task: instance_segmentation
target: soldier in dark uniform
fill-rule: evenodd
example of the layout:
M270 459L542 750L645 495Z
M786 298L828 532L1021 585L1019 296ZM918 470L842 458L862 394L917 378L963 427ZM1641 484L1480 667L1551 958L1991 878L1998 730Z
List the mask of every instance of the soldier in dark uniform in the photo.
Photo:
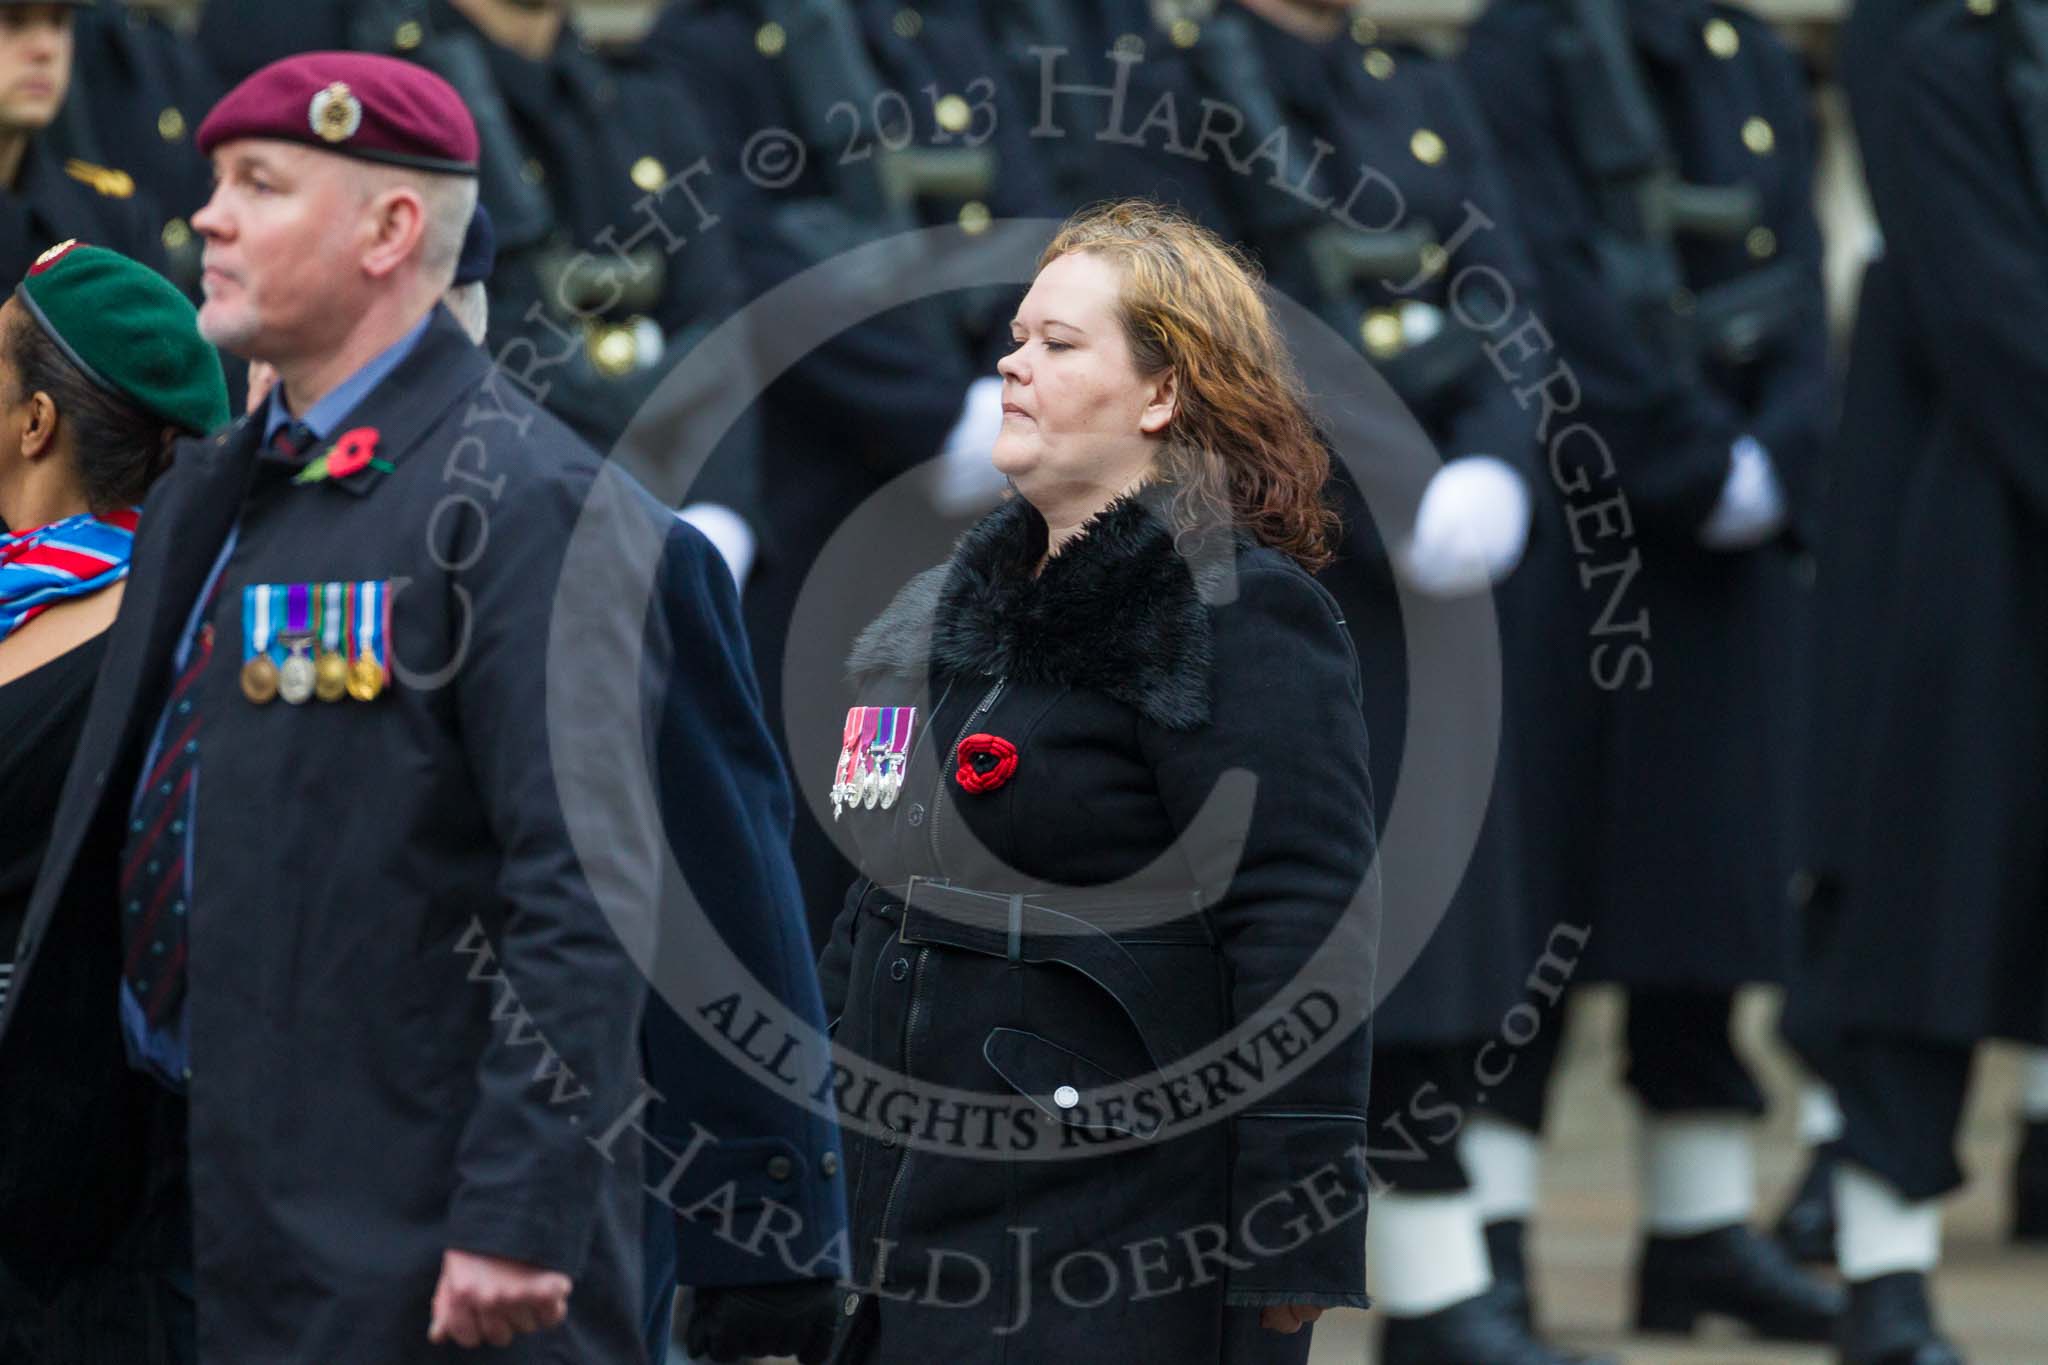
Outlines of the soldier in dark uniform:
M85 90L73 91L74 17L80 3L26 4L0 3L0 278L18 279L50 243L71 237L105 246L158 268L167 264L160 234L165 219L129 171L65 152L47 133L71 93L83 99Z
M1987 1038L2048 1042L2048 839L2040 774L2048 763L2048 665L2039 652L2038 609L2048 582L2041 529L2048 502L2039 445L2048 392L2036 319L2048 300L2048 152L2037 92L2048 69L2048 14L2035 2L1944 6L1865 0L1843 34L1844 72L1884 249L1868 273L1850 371L1859 381L1832 476L1825 573L1831 599L1865 600L1832 639L1868 681L1832 696L1853 723L1831 730L1828 895L1816 908L1815 966L1789 1004L1802 1045L1817 1037L1819 1066L1838 1094L1845 1120L1835 1184L1838 1258L1852 1295L1839 1352L1846 1365L1952 1365L1963 1357L1934 1324L1927 1284L1940 1259L1940 1200L1963 1183L1954 1148L1976 1043Z
M833 726L847 705L841 666L855 631L885 605L895 584L944 553L963 521L935 506L932 461L964 427L989 424L986 345L962 330L954 301L941 298L889 309L807 354L766 389L760 402L763 543L745 598L749 634L771 721L792 758L838 742ZM804 141L805 157L786 185L742 196L724 211L750 298L853 248L937 221L959 222L971 194L940 221L940 197L905 193L917 180L889 150L901 128L876 124L893 109L864 41L861 17L848 7L786 0L680 0L664 9L642 49L712 120L713 176L736 192L750 187L742 155L756 131L784 127ZM798 769L800 805L794 846L815 933L822 934L852 872L832 829L830 794ZM856 559L820 560L825 549L857 514L885 532L858 537ZM903 91L926 107L914 114L921 152L938 136L966 138L939 125L939 111L924 90ZM845 290L881 290L893 283L872 275L833 283Z
M675 902L660 866L676 861L715 920L779 947L736 954L808 1029L824 1026L779 848L787 800L744 668L732 584L707 544L508 386L441 306L473 207L478 135L453 88L410 63L324 52L267 67L223 99L198 132L221 183L194 225L208 240L203 331L275 363L281 378L266 405L211 441L183 447L143 511L135 568L24 931L19 979L0 1024L0 1069L9 1092L63 1096L73 1129L17 1106L1 1143L9 1265L47 1280L94 1256L146 1187L175 1203L188 1173L194 1225L184 1246L204 1365L272 1357L422 1361L488 1342L504 1360L644 1359L642 1168L679 1207L707 1197L794 1210L802 1226L776 1255L704 1238L687 1262L716 1350L801 1348L831 1322L830 1269L789 1262L830 1241L843 1217L833 1125L716 1065L651 1038L654 1089L688 1120L654 1118L641 1083L641 968L677 951L654 917ZM610 553L642 550L642 596L612 589ZM578 517L604 509L592 559L571 570ZM691 1120L718 1155L676 1166Z
M81 8L75 21L75 82L84 98L68 100L51 136L66 155L105 165L119 158L139 186L166 214L157 230L171 278L197 298L201 243L190 228L189 217L211 194L211 169L191 141L200 117L224 89L193 39L172 27L152 4L110 3Z
M1022 0L1018 4L986 7L989 24L1034 127L1034 146L1047 164L1055 214L1067 214L1091 202L1121 195L1141 195L1176 208L1213 229L1228 225L1224 197L1230 189L1213 164L1172 150L1183 145L1201 117L1202 79L1191 52L1201 35L1200 5L1156 6L1149 0ZM1168 121L1143 126L1156 113Z
M1204 52L1245 32L1297 164L1283 177L1317 202L1343 203L1365 167L1385 178L1349 208L1371 231L1356 229L1272 186L1267 165L1239 177L1240 232L1280 289L1309 306L1367 356L1446 464L1422 496L1414 526L1377 527L1357 481L1390 477L1372 468L1340 476L1336 486L1346 528L1337 563L1323 572L1376 683L1365 692L1378 820L1384 825L1398 784L1447 809L1465 800L1487 815L1442 921L1422 923L1422 908L1390 903L1380 973L1401 972L1375 1014L1375 1131L1412 1136L1379 1172L1393 1187L1376 1204L1369 1230L1376 1302L1386 1316L1379 1359L1393 1365L1528 1365L1572 1359L1541 1344L1511 1288L1525 1279L1515 1264L1495 1278L1475 1176L1492 1177L1483 1144L1473 1155L1458 1122L1474 1099L1481 1049L1529 992L1525 980L1546 946L1521 893L1519 736L1505 726L1497 761L1473 762L1471 773L1403 771L1408 633L1472 611L1471 595L1514 566L1522 550L1538 468L1533 419L1482 349L1541 312L1533 270L1491 142L1456 70L1412 45L1391 42L1347 7L1286 0L1243 0L1241 12L1218 14L1190 50L1205 73L1231 70L1223 55ZM1513 645L1524 596L1510 583L1498 594L1503 647ZM1211 96L1239 109L1258 97L1245 75L1211 86ZM1513 650L1507 650L1504 686L1518 683ZM1243 139L1242 155L1267 131L1254 128ZM1311 146L1330 148L1310 171ZM1460 551L1484 546L1475 565Z
M1543 283L1546 342L1519 367L1552 473L1537 536L1557 551L1523 570L1546 578L1555 627L1546 661L1521 680L1538 722L1524 727L1548 793L1532 811L1530 884L1548 921L1592 926L1580 980L1616 980L1629 988L1628 1081L1647 1107L1642 1164L1646 1242L1638 1276L1636 1320L1644 1330L1690 1331L1706 1311L1736 1317L1766 1337L1827 1340L1841 1301L1748 1227L1755 1201L1751 1131L1764 1098L1728 1038L1733 994L1744 982L1784 980L1793 956L1795 917L1787 908L1799 670L1799 598L1813 577L1798 527L1827 414L1828 382L1805 76L1769 27L1737 8L1692 0L1628 4L1498 0L1471 29L1466 63L1518 201ZM1541 1125L1543 1068L1532 1055L1496 1106L1528 1129Z

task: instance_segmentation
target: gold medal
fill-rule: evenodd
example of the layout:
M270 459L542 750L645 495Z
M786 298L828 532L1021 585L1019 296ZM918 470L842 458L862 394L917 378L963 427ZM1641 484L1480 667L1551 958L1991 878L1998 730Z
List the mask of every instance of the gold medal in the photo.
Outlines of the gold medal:
M381 693L385 685L384 669L366 652L349 665L346 688L350 696L360 702L374 701Z
M314 660L315 674L315 695L322 702L335 702L347 695L350 670L347 660L340 653L329 650L321 650Z
M273 660L266 654L254 656L245 661L240 672L240 685L244 695L252 703L263 706L274 700L279 692L279 672Z

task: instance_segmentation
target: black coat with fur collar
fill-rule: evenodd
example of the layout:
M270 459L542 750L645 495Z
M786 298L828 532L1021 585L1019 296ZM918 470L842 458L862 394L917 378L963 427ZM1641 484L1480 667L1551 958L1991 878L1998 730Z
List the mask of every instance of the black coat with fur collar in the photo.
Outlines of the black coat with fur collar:
M864 706L918 707L901 794L840 817L866 875L851 890L820 969L845 1068L836 1078L848 1149L856 1302L837 1360L1246 1362L1295 1359L1301 1343L1258 1328L1255 1309L1275 1302L1362 1306L1369 1000L1379 918L1370 870L1374 842L1357 658L1334 600L1286 556L1241 537L1172 535L1161 499L1146 495L1116 502L1039 571L1046 524L1025 501L1009 502L964 536L951 561L915 579L860 637L851 662ZM1007 741L1017 757L1008 778L977 792L977 773L999 767L969 735Z

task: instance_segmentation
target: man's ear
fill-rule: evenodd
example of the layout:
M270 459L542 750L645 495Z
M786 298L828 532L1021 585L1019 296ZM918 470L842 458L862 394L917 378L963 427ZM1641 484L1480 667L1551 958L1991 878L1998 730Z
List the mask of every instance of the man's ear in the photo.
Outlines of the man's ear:
M1169 367L1152 383L1147 405L1140 414L1139 425L1141 431L1148 435L1159 435L1167 429L1176 413L1178 405L1177 377L1175 371Z
M397 186L378 193L369 202L370 235L362 257L363 269L373 278L381 279L390 275L417 249L426 229L426 211L420 192L409 186Z
M20 441L21 454L25 459L34 460L54 453L57 441L58 409L48 394L39 390L30 395L22 407L22 429Z

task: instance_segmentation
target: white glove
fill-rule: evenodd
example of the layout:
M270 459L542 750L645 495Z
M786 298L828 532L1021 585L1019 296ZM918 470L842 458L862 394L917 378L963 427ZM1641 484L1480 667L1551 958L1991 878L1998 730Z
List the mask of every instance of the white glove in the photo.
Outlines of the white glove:
M1455 597L1481 591L1504 578L1517 566L1526 546L1532 511L1530 493L1522 476L1502 459L1486 455L1472 455L1448 461L1432 478L1422 496L1411 536L1395 548L1393 560L1397 572L1410 587L1434 597Z
M975 380L967 391L960 416L947 436L931 474L930 497L936 509L947 516L961 516L981 512L993 507L1007 487L1007 479L992 466L992 448L1002 428L1003 379L992 376Z
M757 543L755 535L741 516L721 503L699 502L683 507L677 515L705 536L716 550L732 575L738 588L743 590L756 555Z
M1787 512L1783 489L1767 451L1752 436L1744 435L1735 441L1730 451L1730 465L1717 503L1698 534L1702 544L1718 550L1741 550L1755 547L1773 538L1785 525Z

